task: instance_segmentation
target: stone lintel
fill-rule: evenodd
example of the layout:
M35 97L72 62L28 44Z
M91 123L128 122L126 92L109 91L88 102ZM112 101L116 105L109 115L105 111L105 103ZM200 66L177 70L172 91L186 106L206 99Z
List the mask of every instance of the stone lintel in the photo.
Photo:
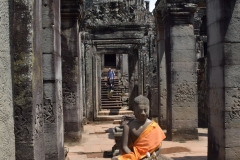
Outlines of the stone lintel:
M130 48L107 48L101 47L103 48L99 48L97 51L98 54L107 54L105 53L112 54L127 54L128 53Z
M140 42L140 40L138 39L127 39L123 40L117 39L119 40L115 40L109 39L111 40L93 40L93 44L98 44L96 45L101 44L139 44Z
M166 24L166 22L169 22L173 25L178 24L190 24L194 23L192 21L193 14L196 10L198 6L197 4L193 3L176 3L169 2L165 3L164 1L160 1L160 3L158 3L158 5L155 10L156 15L162 17Z
M105 49L109 50L118 49L123 49L127 50L132 48L132 45L122 44L118 44L110 45L112 44L109 44L105 45L96 45L97 50L100 49L100 50Z

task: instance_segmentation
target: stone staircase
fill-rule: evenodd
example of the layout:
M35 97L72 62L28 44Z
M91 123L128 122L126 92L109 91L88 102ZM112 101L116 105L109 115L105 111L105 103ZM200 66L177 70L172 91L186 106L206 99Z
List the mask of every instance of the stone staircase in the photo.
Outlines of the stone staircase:
M102 71L101 86L101 104L99 107L100 109L98 113L97 120L104 121L119 120L124 115L130 115L134 113L126 107L123 107L122 96L122 91L119 82L119 78L116 76L118 75L117 71L113 69L116 75L114 81L114 91L112 95L111 99L108 99L108 89L106 85L105 85L107 82L107 74L108 70L107 68Z

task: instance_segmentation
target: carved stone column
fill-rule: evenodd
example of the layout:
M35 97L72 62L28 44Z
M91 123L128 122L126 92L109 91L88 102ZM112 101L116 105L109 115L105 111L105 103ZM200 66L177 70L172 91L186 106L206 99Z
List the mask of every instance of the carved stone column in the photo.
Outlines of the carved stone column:
M138 69L138 62L139 60L138 55L138 51L137 49L133 49L131 53L129 53L128 61L129 67L129 95L130 93L129 98L129 109L133 109L133 101L135 97L139 95L138 86L138 72L139 74Z
M198 126L201 127L207 127L208 125L208 115L207 96L207 47L207 36L206 27L207 29L206 22L206 8L207 7L203 6L202 7L198 7L197 10L194 15L194 31L196 38L196 52L197 56L198 66L197 70L198 70L197 74L198 80Z
M42 5L43 13L43 23L42 25L43 29L42 33L43 37L42 52L43 50L43 79L44 93L43 91L44 99L43 109L44 121L44 127L45 143L44 141L45 149L45 158L51 160L64 160L64 145L63 147L64 140L63 115L62 92L62 78L61 45L61 31L60 5L60 1L50 1L44 0Z
M126 54L122 54L121 57L121 73L122 75L121 76L126 80L128 80L129 74L129 68L128 59L128 55Z
M13 16L13 47L14 73L13 71L14 79L14 92L15 128L16 160L28 160L32 159L39 160L45 159L44 138L44 130L43 132L44 124L43 105L42 60L42 0L22 1L14 0L13 3L14 7ZM9 137L8 140L4 143L8 143L12 140ZM5 17L9 13L6 13ZM9 119L9 117L5 119Z
M165 39L164 32L165 32L164 28L164 24L161 16L162 15L155 11L154 11L156 26L157 24L156 31L156 38L157 62L157 68L158 78L157 76L158 84L158 96L159 94L158 103L159 107L158 114L158 122L161 127L162 128L166 129L167 125L167 95L166 74L166 67L165 48Z
M93 108L93 65L96 63L93 63L93 50L91 41L86 41L85 44L85 67L86 85L86 114L87 112L86 118L91 121L92 121L94 117Z
M73 141L75 142L81 140L82 126L82 110L80 107L80 93L80 77L83 75L80 75L80 65L82 65L80 60L81 58L79 44L79 17L81 16L79 12L80 1L76 1L62 0L61 3L61 29L62 33L61 38L62 67L62 72L63 80L62 84L63 90L63 99L64 121L64 137L65 141Z
M1 72L0 81L0 117L0 140L2 144L0 146L0 151L1 159L14 160L15 160L15 147L14 124L14 117L13 100L12 83L13 79L12 74L12 59L11 40L13 39L10 39L12 24L10 20L13 18L12 15L9 15L10 11L12 11L12 5L10 5L10 1L8 0L4 0L0 2L1 9L0 16L1 17L2 17L0 21L0 27L1 25L0 34L1 35L0 42L1 46L0 53L0 74Z
M167 128L167 138L174 141L196 139L198 139L198 129L197 88L196 61L195 38L194 33L194 29L191 19L192 21L193 14L197 6L193 4L171 3L163 4L163 0L159 5L160 5L163 14L163 18L165 21L165 47L166 55L167 77L167 117L168 121Z
M146 47L143 45L141 45L138 50L138 95L144 95L144 83L143 85L144 81L144 57L146 53L145 54L146 50Z
M240 56L239 52L240 48L240 39L239 34L240 30L239 25L239 5L240 1L238 0L231 3L227 1L215 0L207 2L207 13L208 21L207 25L208 31L208 72L208 106L210 112L208 126L208 159L221 160L232 160L240 158L240 137L239 133L240 127L240 109L239 105L240 97L240 76L239 72L240 68Z

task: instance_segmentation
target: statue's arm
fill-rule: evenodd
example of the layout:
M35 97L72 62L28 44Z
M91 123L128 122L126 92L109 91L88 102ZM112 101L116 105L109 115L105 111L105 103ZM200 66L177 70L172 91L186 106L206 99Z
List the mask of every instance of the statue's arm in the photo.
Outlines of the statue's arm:
M128 145L129 135L129 126L128 125L124 125L123 128L122 144L122 148L123 152L127 154L131 152L133 152L129 149Z

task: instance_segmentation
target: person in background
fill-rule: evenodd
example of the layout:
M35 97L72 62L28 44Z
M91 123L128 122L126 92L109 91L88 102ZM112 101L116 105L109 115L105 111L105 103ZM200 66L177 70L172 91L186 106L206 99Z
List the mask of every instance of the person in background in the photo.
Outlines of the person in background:
M114 79L115 75L114 71L110 68L109 67L108 76L107 77L110 84L114 85Z
M114 79L115 75L114 71L110 68L109 69L107 77L108 81L107 83L108 91L108 99L111 99L114 89Z

